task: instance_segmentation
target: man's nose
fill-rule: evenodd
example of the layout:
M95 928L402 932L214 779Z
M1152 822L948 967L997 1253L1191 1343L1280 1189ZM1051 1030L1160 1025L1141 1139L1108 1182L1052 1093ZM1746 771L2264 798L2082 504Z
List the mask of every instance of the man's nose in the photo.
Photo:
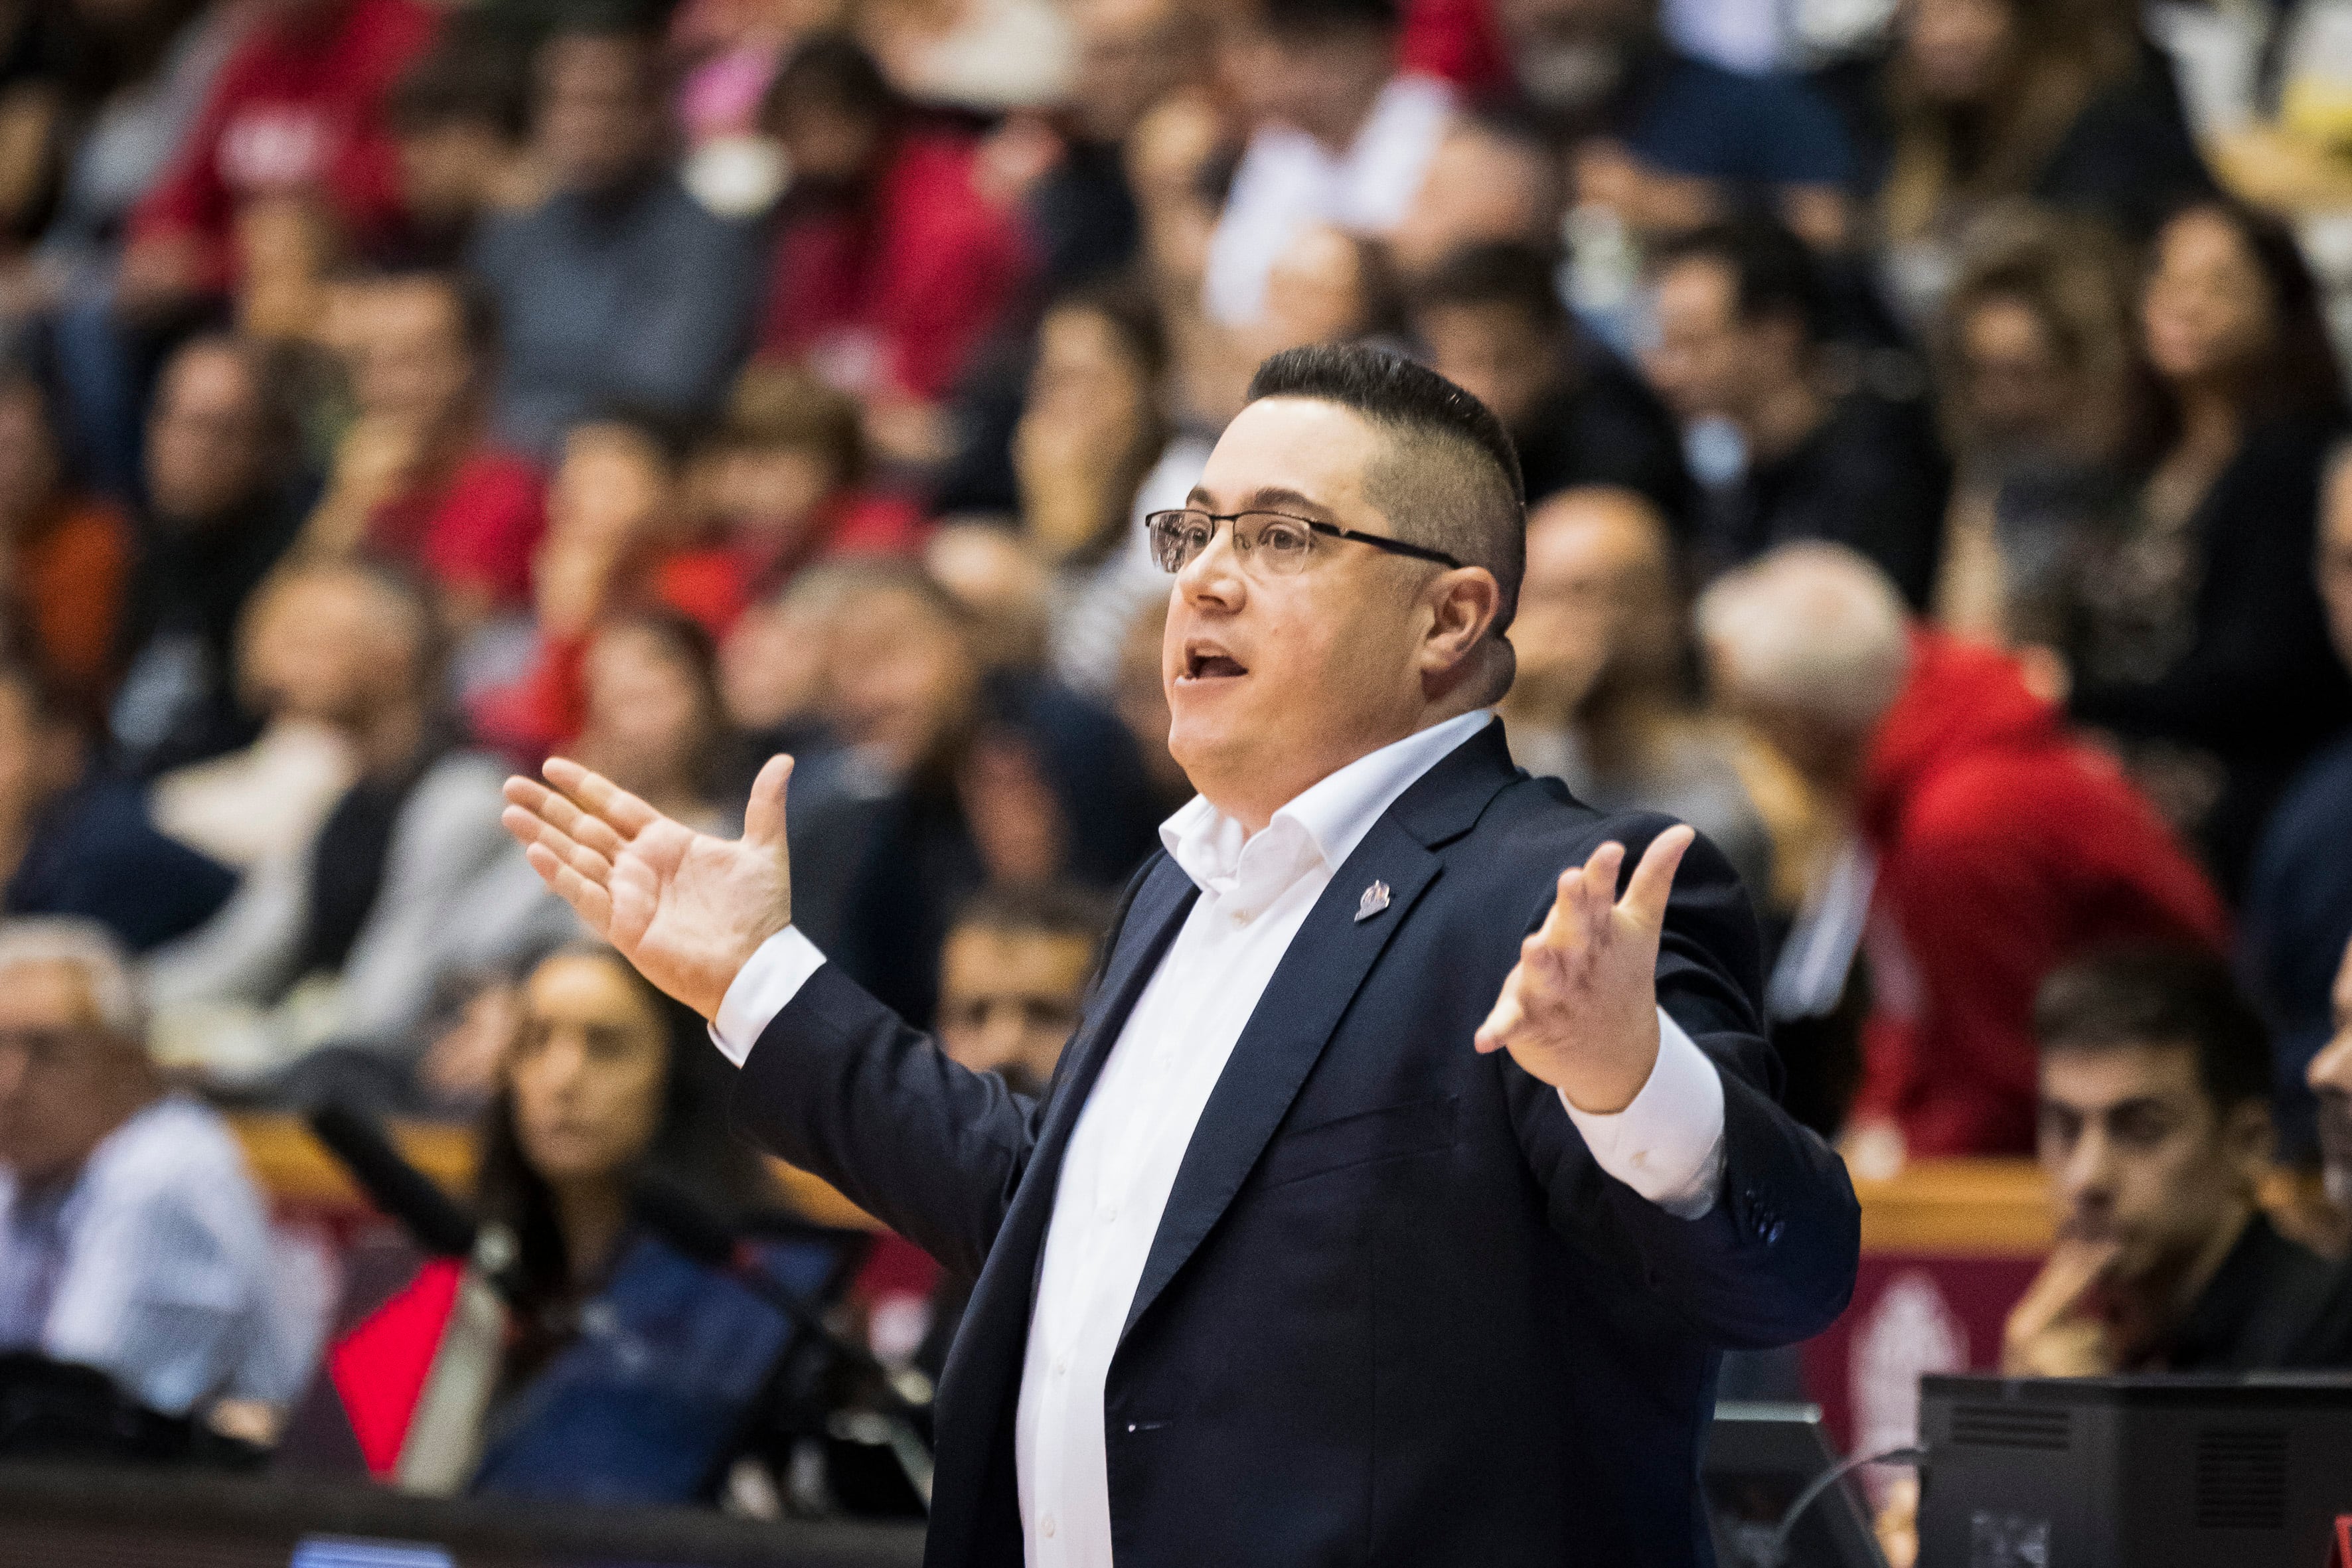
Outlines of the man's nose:
M2069 1200L2078 1203L2089 1200L2104 1203L2112 1191L2115 1171L2112 1144L2103 1134L2093 1129L2079 1138L2060 1168L2061 1188Z
M1220 527L1202 549L1178 572L1178 586L1186 602L1211 602L1236 609L1245 595L1245 582L1240 552L1234 546L1231 526Z

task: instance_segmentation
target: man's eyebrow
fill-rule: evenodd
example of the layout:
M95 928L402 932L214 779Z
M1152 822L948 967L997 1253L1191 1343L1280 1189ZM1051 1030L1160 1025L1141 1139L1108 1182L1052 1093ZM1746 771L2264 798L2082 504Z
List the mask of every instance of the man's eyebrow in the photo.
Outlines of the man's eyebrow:
M1332 510L1329 506L1291 488L1277 486L1265 486L1250 492L1244 500L1240 510L1306 510L1320 515L1328 515ZM1202 487L1196 485L1188 495L1186 505L1206 509L1213 508L1214 499Z

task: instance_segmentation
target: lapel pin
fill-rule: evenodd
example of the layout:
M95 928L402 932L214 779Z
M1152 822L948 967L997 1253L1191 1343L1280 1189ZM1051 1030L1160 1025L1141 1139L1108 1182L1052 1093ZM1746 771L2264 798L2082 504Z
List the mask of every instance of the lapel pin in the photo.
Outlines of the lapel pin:
M1391 896L1389 887L1382 881L1375 880L1363 891L1354 920L1360 923L1378 914L1389 906Z

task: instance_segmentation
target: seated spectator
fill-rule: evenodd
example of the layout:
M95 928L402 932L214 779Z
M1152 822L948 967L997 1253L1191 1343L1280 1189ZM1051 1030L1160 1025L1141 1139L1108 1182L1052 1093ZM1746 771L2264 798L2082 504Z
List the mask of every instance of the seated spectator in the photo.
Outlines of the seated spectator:
M492 758L461 746L441 700L439 633L429 599L412 581L372 563L324 563L295 568L279 593L302 598L285 612L305 645L287 657L310 670L321 717L350 746L358 773L310 842L287 858L257 869L218 917L150 961L155 999L174 1031L168 1048L227 1077L263 1072L328 1039L355 1043L394 1057L432 998L436 979L468 955L450 951L449 922L481 877L507 856L497 825L504 769Z
M122 954L98 928L65 920L0 921L0 1346L100 1368L147 1406L178 1415L221 1398L287 1405L307 1381L317 1325L304 1325L280 1298L263 1197L254 1187L236 1137L215 1111L168 1088L146 1054L141 997Z
M226 291L235 279L236 226L241 206L257 199L294 199L323 207L341 232L362 244L395 222L399 205L397 170L383 104L392 84L428 47L436 20L434 11L411 0L288 0L259 20L226 65L171 174L134 212L117 287L118 306L136 318L159 318L202 294Z
M1013 1093L1042 1100L1076 1025L1107 924L1107 910L1100 899L1077 889L1050 884L1028 889L982 890L958 910L941 947L937 1039L948 1058L976 1072L996 1072ZM935 1378L941 1371L974 1282L943 1272L930 1293L915 1363Z
M2128 942L2219 950L2226 923L2220 900L2153 809L2106 761L2073 736L2054 706L2028 690L2011 659L1913 624L1885 574L1842 547L1789 545L1713 586L1696 614L1717 692L1846 816L1875 863L1865 946L1874 982L1874 1011L1864 1029L1864 1077L1848 1145L1865 1174L1921 1156L2024 1152L2032 1146L2035 1078L2031 1017L2033 991L2053 969L2092 950Z
M1497 0L1496 11L1514 79L1524 95L1570 144L1580 201L1608 210L1617 223L1639 236L1662 236L1727 216L1754 192L1776 205L1781 218L1816 247L1832 250L1847 242L1853 226L1845 190L1852 177L1853 152L1834 112L1805 89L1785 78L1737 73L1688 54L1670 42L1660 24L1658 0Z
M1231 329L1253 326L1265 315L1269 277L1298 228L1318 223L1368 237L1383 237L1402 222L1453 118L1452 89L1433 78L1400 74L1397 60L1399 14L1395 0L1273 0L1260 7L1236 51L1252 132L1208 247L1203 299L1209 318Z
M1864 185L1875 192L1879 231L1903 261L1949 273L1928 258L1948 252L1968 221L1993 202L2025 197L2106 221L2134 238L2146 238L2177 203L2212 191L2168 69L2143 39L2136 13L2125 7L2039 4L2034 0L1916 0L1895 13L1892 56L1882 65L1873 122L1857 128L1865 151Z
M2187 208L2161 228L2140 301L2142 344L2160 395L2132 476L2140 488L2122 523L2087 551L2073 591L2073 710L2077 719L2118 736L2133 776L2203 848L2227 891L2239 889L2260 828L2295 768L2352 719L2352 683L2331 650L2311 571L2321 468L2347 420L2347 400L2316 284L2284 225L2212 200Z
M1822 359L1827 309L1822 271L1794 236L1783 228L1751 222L1706 228L1664 247L1655 271L1656 338L1645 363L1652 383L1684 421L1726 420L1745 446L1745 471L1707 496L1696 543L1702 575L1712 575L1790 541L1817 539L1849 545L1879 564L1915 607L1925 606L1934 579L1948 487L1948 468L1925 406L1859 387L1841 393L1829 384Z
M128 523L114 507L69 485L59 436L47 394L29 376L0 382L0 579L22 603L34 652L47 673L78 701L95 713L110 691L132 546Z
M1239 361L1251 363L1286 348L1371 340L1398 342L1402 330L1402 303L1385 248L1375 241L1321 222L1295 228L1266 276L1264 307L1256 322L1233 336Z
M1638 491L1677 524L1687 519L1693 500L1675 422L1652 391L1610 351L1577 324L1559 297L1550 250L1519 242L1469 246L1440 259L1413 287L1412 331L1428 351L1431 367L1480 398L1513 436L1530 503L1574 486L1621 486Z
M847 37L818 35L799 47L779 73L763 110L763 124L781 142L793 172L793 185L780 207L759 342L760 357L799 364L858 399L867 411L869 437L886 458L930 461L943 449L936 409L1029 279L1034 262L1017 215L994 204L982 190L977 144L965 138L920 128L871 58Z
M228 899L238 882L234 870L157 831L138 781L109 773L98 765L85 733L86 720L53 683L29 665L0 661L0 910L12 916L71 916L100 923L127 948L142 952L203 925Z
M647 1172L657 1172L735 1213L770 1190L757 1154L728 1129L724 1106L729 1077L712 1054L702 1021L656 991L608 949L575 945L533 966L522 987L520 1028L501 1072L502 1086L486 1114L474 1207L482 1219L505 1225L517 1238L520 1291L499 1394L510 1402L581 1330L582 1310L606 1284L630 1240L632 1191Z
M526 93L504 51L486 47L461 26L450 26L431 51L402 75L392 89L386 109L396 160L400 218L395 229L366 247L367 258L387 268L449 269L461 266L479 223L494 212L529 204L535 194L522 155L527 129Z
M1934 604L1937 621L1959 635L2013 647L2052 649L2063 642L2068 575L2089 540L2111 521L2123 498L2122 447L2138 400L2128 299L2122 259L2100 229L2036 215L2020 214L1981 229L1942 309L1935 345L1946 438L1957 468Z
M1695 712L1688 689L1691 649L1671 536L1655 508L1633 491L1585 487L1560 491L1536 507L1528 519L1525 572L1509 638L1517 657L1517 678L1498 710L1507 722L1514 758L1531 772L1562 778L1578 799L1604 812L1647 810L1668 813L1696 826L1725 854L1759 904L1773 888L1771 841L1742 780L1733 738Z
M2054 973L2042 984L2033 1013L2040 1049L2038 1152L2061 1214L2058 1246L2006 1323L2000 1369L2018 1376L2096 1376L2132 1372L2249 1372L2352 1364L2352 1341L2337 1337L2325 1321L2338 1269L2275 1230L2257 1201L2272 1152L2267 1048L2261 1026L2236 992L2226 965L2205 954L2157 951L2096 957Z
M805 564L829 555L911 554L925 532L921 512L909 500L868 488L868 456L856 401L803 372L772 365L749 367L738 380L724 422L696 463L705 542L673 552L660 568L656 592L664 602L683 608L720 638L751 603L776 591Z
M1565 193L1558 155L1532 123L1489 110L1459 114L1432 156L1410 208L1385 238L1391 253L1408 287L1423 282L1431 270L1459 251L1489 246L1517 245L1550 252L1559 245Z
M135 767L151 772L222 753L250 741L256 726L236 700L231 675L235 631L248 598L296 539L316 488L297 460L297 417L260 348L232 337L203 337L182 347L163 370L148 423L145 502L123 619L123 676L110 712L113 740Z
M488 403L498 353L491 303L458 274L413 273L373 279L360 288L354 305L362 320L349 370L358 416L340 442L325 493L305 529L306 547L336 554L356 550L411 565L429 575L439 593L446 622L459 637L499 614L526 610L530 605L531 555L544 523L545 490L534 465L489 437Z
M654 37L608 21L593 9L566 12L536 56L534 138L553 193L531 210L498 216L483 225L469 258L495 302L502 348L496 407L498 434L522 452L543 458L583 414L619 402L635 403L679 418L705 414L718 405L745 348L755 285L756 256L750 233L698 205L667 167Z
M1181 505L1207 458L1207 443L1175 429L1167 406L1168 342L1150 297L1122 287L1104 286L1057 301L1041 321L1024 411L1014 431L1012 447L1023 533L1052 568L1055 580L1050 630L1050 661L1056 678L1073 689L1097 694L1108 689L1126 627L1144 605L1166 599L1169 583L1150 556L1142 520L1150 510Z
M2343 828L2352 818L2352 728L2346 729L2295 775L2271 815L2253 858L2242 909L2240 951L2250 991L2272 1028L2276 1095L2274 1112L2286 1158L2306 1164L2314 1153L2314 1102L2305 1082L2315 1058L2336 1026L2331 996L2346 946L2352 942L2352 845ZM2322 492L2316 575L2337 658L2352 667L2352 447L2339 446L2328 465Z

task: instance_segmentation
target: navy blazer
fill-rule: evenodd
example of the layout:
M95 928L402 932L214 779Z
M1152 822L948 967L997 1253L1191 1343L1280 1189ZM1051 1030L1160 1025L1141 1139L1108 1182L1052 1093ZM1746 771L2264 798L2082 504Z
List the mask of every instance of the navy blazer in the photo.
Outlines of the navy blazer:
M1404 793L1364 837L1309 913L1245 1027L1187 1148L1107 1378L1105 1411L1110 1517L1119 1568L1702 1564L1711 1560L1696 1477L1720 1347L1787 1343L1821 1331L1848 1301L1858 1257L1859 1211L1839 1157L1777 1106L1778 1066L1758 1024L1759 938L1736 876L1703 839L1676 877L1656 973L1660 1002L1721 1070L1725 1091L1725 1178L1708 1215L1678 1220L1600 1170L1552 1089L1471 1042L1563 869L1613 837L1627 844L1629 868L1669 819L1648 814L1604 817L1512 767L1499 723L1465 742ZM1083 1101L1196 891L1162 855L1139 873L1105 966L1045 1098L1034 1104L953 1063L827 964L764 1031L740 1075L733 1108L742 1129L978 1281L941 1382L928 1564L1016 1568L1024 1562L1012 1433L1032 1301L1060 1165ZM1392 890L1385 911L1358 922L1360 891L1377 878Z

